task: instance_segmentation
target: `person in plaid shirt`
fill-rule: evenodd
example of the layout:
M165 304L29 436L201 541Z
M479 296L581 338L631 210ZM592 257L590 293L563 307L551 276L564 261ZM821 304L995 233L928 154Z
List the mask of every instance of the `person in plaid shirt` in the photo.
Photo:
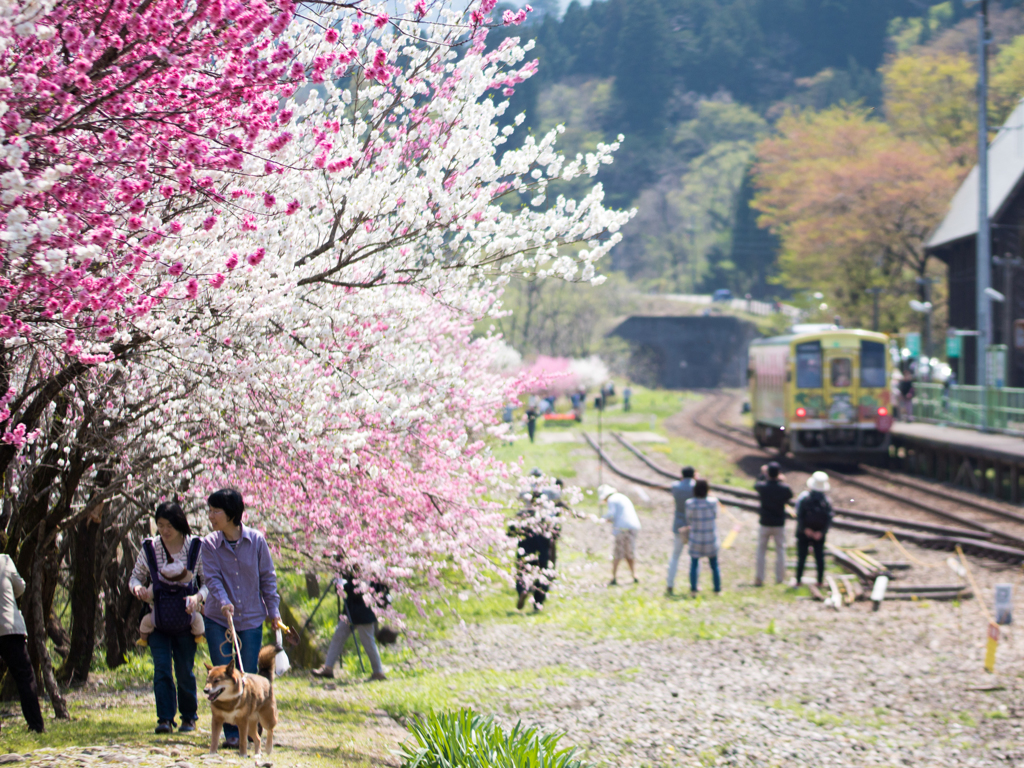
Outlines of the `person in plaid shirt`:
M698 591L699 562L701 557L707 557L711 568L715 593L721 592L721 580L717 558L719 544L717 532L717 518L719 502L715 497L708 497L708 482L701 478L693 484L694 498L687 500L685 506L685 512L690 531L689 536L689 552L691 559L690 575L691 593L695 595Z

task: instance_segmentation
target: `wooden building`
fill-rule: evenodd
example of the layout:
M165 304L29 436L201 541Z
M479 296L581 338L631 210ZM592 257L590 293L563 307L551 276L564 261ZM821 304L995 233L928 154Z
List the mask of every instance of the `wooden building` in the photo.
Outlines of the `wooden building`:
M1024 387L1024 332L1015 340L1014 321L1024 318L1024 262L1013 264L998 263L1010 259L1021 260L1024 228L1024 101L1021 101L991 143L988 156L989 198L993 262L991 286L1006 296L1005 302L992 302L993 343L1009 345L1009 357L1006 386ZM976 240L978 220L978 169L976 165L953 197L949 212L926 244L926 250L947 264L948 270L949 324L952 328L976 330ZM976 384L976 345L974 337L964 337L966 384Z

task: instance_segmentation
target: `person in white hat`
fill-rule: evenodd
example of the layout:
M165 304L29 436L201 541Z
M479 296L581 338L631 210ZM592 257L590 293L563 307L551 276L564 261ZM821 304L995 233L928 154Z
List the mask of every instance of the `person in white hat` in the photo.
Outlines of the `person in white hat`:
M635 573L635 552L637 533L642 528L633 504L629 498L609 485L605 484L598 488L599 501L607 503L608 508L603 518L611 521L613 525L614 543L611 586L617 585L617 570L621 560L625 558L634 583L638 582Z
M818 587L822 586L824 575L824 547L826 535L832 521L833 511L826 494L831 489L828 474L822 471L816 471L807 480L807 490L800 494L796 502L796 532L797 550L796 587L800 586L809 548L813 547L815 559Z

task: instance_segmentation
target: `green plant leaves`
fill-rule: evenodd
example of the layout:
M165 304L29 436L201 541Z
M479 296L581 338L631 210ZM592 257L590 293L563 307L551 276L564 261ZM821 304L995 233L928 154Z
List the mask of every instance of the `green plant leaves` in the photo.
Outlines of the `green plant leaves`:
M558 748L562 735L556 733L544 734L534 727L526 728L519 722L507 733L490 718L486 718L465 707L457 711L436 712L413 720L408 726L413 738L402 744L399 754L402 760L402 768L590 768L575 757L576 747Z

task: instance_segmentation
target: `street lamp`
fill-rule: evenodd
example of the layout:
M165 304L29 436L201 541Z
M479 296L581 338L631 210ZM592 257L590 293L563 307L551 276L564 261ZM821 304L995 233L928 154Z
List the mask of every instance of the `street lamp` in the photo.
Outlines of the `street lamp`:
M930 301L926 301L910 300L909 305L912 311L923 314L925 317L922 348L923 355L926 360L930 361L931 357L931 350L930 346L931 336L931 321L933 306Z

